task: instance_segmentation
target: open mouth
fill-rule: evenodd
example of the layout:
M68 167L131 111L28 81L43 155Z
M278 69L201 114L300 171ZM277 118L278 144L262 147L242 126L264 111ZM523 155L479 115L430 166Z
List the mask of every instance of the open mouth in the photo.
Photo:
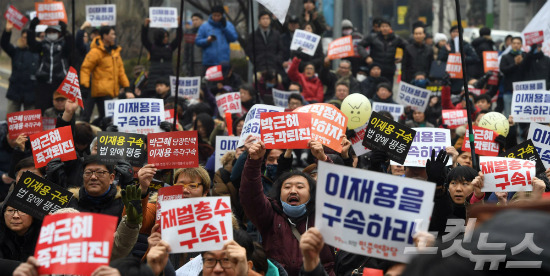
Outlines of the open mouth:
M360 117L352 117L351 120L353 122L360 122Z
M287 200L289 205L295 206L299 205L299 198L296 196L290 196Z

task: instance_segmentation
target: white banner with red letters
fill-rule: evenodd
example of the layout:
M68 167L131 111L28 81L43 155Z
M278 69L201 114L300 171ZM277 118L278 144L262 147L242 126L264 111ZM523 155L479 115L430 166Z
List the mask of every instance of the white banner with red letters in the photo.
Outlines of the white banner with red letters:
M230 113L234 113L239 114L242 112L242 109L240 97L240 92L232 92L230 93L225 93L221 95L216 96L216 101L220 114Z
M527 160L516 159L500 157L494 157L480 156L480 166L481 170L484 175L484 184L482 192L501 192L524 191L532 191L532 178L536 176L536 162Z
M367 153L371 150L364 146L362 143L364 139L365 133L366 135L367 124L365 124L365 125L359 128L354 129L355 133L355 134L352 138L351 136L350 142L352 143L352 147L354 151L357 156L360 156Z

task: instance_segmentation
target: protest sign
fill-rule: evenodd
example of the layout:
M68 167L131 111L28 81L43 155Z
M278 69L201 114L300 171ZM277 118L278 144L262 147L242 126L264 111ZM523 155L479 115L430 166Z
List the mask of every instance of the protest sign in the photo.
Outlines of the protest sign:
M43 131L50 130L55 128L57 119L55 118L42 118L42 129Z
M532 161L536 163L536 174L544 173L546 170L538 153L536 150L532 140L529 139L516 146L509 149L504 153L500 153L499 157L513 158L517 159L526 160Z
M401 105L397 104L385 103L377 102L373 102L372 105L372 110L377 112L384 111L390 112L395 121L398 121L400 117L404 112L404 107Z
M499 83L499 72L493 71L487 82L488 85L498 85Z
M536 80L532 81L529 81L513 82L513 91L546 91L546 80Z
M185 98L190 99L199 99L200 95L200 91L201 77L197 76L198 77L181 77L177 78L179 82L178 91L178 95ZM171 95L174 96L176 87L176 76L170 76L170 81Z
M262 113L260 116L260 127L262 140L265 144L266 149L304 149L308 148L308 142L312 139L311 128L311 114L306 113L286 112L271 112L269 113Z
M77 158L73 141L71 126L66 126L64 127L58 128L30 135L29 139L31 144L35 167L38 168L46 166L48 162L55 158L61 158L61 161L66 161L73 160Z
M333 40L329 45L327 55L331 60L354 56L354 47L351 34L338 39Z
M202 197L198 198L189 198L164 201L162 203L161 221L162 239L170 244L173 253L198 252L216 250L221 250L225 242L232 239L233 235L231 205L229 197Z
M399 85L397 102L405 106L411 106L412 109L416 111L424 112L429 102L430 92L429 90L408 84L403 81L401 81Z
M78 74L75 69L71 66L65 78L57 90L60 93L65 96L70 100L78 103L80 107L84 109L82 97L79 83Z
M106 117L110 117L114 116L115 104L115 102L118 100L105 100L104 103L105 115Z
M297 29L294 33L293 38L291 42L290 50L294 50L295 51L301 48L302 52L310 56L314 56L316 50L320 41L321 41L321 37L313 33L308 32L303 30Z
M35 110L31 110L9 113L7 116L8 129L9 135L8 134L9 139L15 139L21 134L31 135L42 131L42 121L41 112L40 108Z
M288 99L291 94L296 93L300 94L299 93L298 91L283 91L273 88L272 91L273 99L275 106L283 107L284 108L288 108Z
M36 15L40 21L40 24L49 25L58 25L59 21L63 21L63 22L67 23L67 17L64 5L62 1L45 1L43 2L35 2L35 7Z
M114 132L99 132L97 135L98 138L97 143L97 153L101 161L111 165L116 165L119 160L123 160L129 162L132 166L141 167L147 162L147 153L146 149L147 141L147 136L141 134Z
M539 31L530 32L528 33L524 33L525 43L526 46L530 46L536 44L543 44L544 40L544 34L543 30L539 30Z
M444 124L445 125L450 129L456 129L456 128L464 125L468 123L467 111L464 109L459 110L453 109L449 110L442 110L443 125Z
M91 275L98 267L109 264L115 231L117 226L117 217L109 215L93 213L64 213L60 214L49 215L44 218L35 250L34 256L39 263L38 272L41 275L46 274Z
M484 175L484 185L481 191L484 192L501 192L524 191L532 191L531 179L536 176L536 163L532 161L500 157L494 157L480 156L480 165L481 171Z
M149 17L151 21L149 25L150 28L178 28L178 15L177 8L159 7L149 7Z
M165 110L165 121L172 122L173 122L174 116L174 109L167 109L169 110Z
M529 130L528 134L527 139L531 139L543 163L546 168L550 168L550 127L541 124L535 123L530 123Z
M11 23L17 30L21 30L28 21L28 18L25 16L11 4L8 8L4 15L5 19Z
M487 89L473 88L468 88L469 92L474 95L479 96L486 93L487 91Z
M183 197L184 191L184 186L180 185L173 185L175 186L171 186L160 188L158 191L158 195L156 205L156 213L155 224L161 224L161 222L162 202L185 198ZM177 183L177 179L173 181ZM159 230L157 231L162 232L160 228Z
M499 71L498 55L498 51L483 51L483 55L484 71L486 73L490 71Z
M112 4L107 4L105 5L86 5L86 19L90 22L92 27L99 27L104 23L110 26L116 26L116 5Z
M73 194L52 182L38 176L29 171L24 171L19 180L14 187L13 192L7 201L7 205L24 212L41 221L45 216L62 208L68 207L70 201L73 196Z
M242 113L242 109L240 96L240 92L232 92L230 93L226 93L216 96L216 102L220 114L230 113L234 113L238 114Z
M326 243L340 249L353 253L400 262L407 262L412 255L404 255L405 247L413 247L413 234L417 231L427 231L433 207L433 199L436 184L414 179L405 180L401 177L375 172L364 173L364 170L323 162L319 162L316 195L315 227L319 229Z
M497 156L499 151L499 144L494 141L499 134L495 131L480 127L476 126L473 126L474 130L475 149L475 153L479 155L490 156ZM467 129L464 138L461 150L471 152L469 138L469 129Z
M126 99L124 100L115 100L113 120L113 125L117 125L119 132L146 134L151 133L161 132L160 123L165 120L164 107L163 99Z
M194 167L198 167L198 150L197 131L176 131L174 132L152 133L148 134L148 164L154 164L157 169L187 168Z
M294 112L307 113L311 113L311 131L312 139L320 142L324 145L338 152L342 152L341 140L342 142L342 135L346 135L348 119L345 114L333 105L324 103L318 103L316 104L312 104L300 107L294 110Z
M278 19L282 26L283 25L284 25L285 20L290 4L291 0L258 0L258 2L264 6L266 8Z
M451 79L462 79L463 77L462 67L461 62L461 58L460 53L450 53L448 56L446 67L446 72L449 73Z
M261 104L257 104L253 106L247 113L237 147L243 146L248 136L252 135L257 141L261 140L260 127L260 114L264 112L283 112L285 108L268 105Z
M222 166L221 161L220 161L222 156L226 154L227 152L236 150L238 141L239 141L239 137L235 136L218 136L216 137L215 158L215 171L218 171Z
M223 74L221 65L218 65L210 67L206 70L205 76L205 79L209 81L222 81L223 79Z
M542 90L538 90L536 91L514 91L513 94L511 110L514 122L521 123L528 123L533 122L546 123L550 122L550 92Z
M369 149L364 146L363 146L362 142L363 142L366 131L367 125L363 126L359 128L355 129L354 128L355 134L352 138L351 136L350 142L352 143L352 147L356 155L359 156L365 154L370 151Z
M450 129L432 128L420 127L422 128L413 128L416 132L413 142L409 150L405 162L401 165L412 167L426 167L426 162L431 156L433 150L435 150L436 156L441 150L445 150L448 147L452 146L451 142ZM448 161L447 166L452 166L452 157ZM397 165L399 164L391 160L390 165Z
M377 112L373 111L367 125L367 132L363 141L364 146L372 150L381 150L387 152L390 159L400 164L404 163L407 157L407 154L413 142L414 137L416 137L416 131L406 126L380 115Z

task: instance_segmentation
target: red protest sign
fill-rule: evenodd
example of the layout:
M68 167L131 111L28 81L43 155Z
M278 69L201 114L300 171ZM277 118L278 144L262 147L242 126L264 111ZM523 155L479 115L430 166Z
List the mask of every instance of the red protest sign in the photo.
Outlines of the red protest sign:
M524 34L525 40L525 44L526 46L530 46L536 44L542 44L544 41L544 33L541 29L540 31L531 32L527 33Z
M499 134L495 131L480 127L476 126L473 126L474 130L475 148L475 153L479 155L488 156L497 156L499 151L499 144L494 141ZM462 146L461 151L471 151L470 149L469 134L469 130L467 129Z
M79 106L84 109L83 104L78 77L76 70L71 66L65 78L57 90L60 93L66 96L70 100L74 102L78 102Z
M34 256L40 264L38 271L39 275L48 274L91 275L94 270L103 265L108 265L111 254L111 250L118 219L114 216L92 213L65 213L61 214L48 215L44 218L35 250Z
M327 55L331 60L354 56L354 47L352 37L353 36L349 35L335 40L330 43L328 49Z
M209 81L222 81L223 79L222 66L220 65L216 65L218 66L214 66L210 67L206 70L205 79Z
M36 15L40 21L40 24L47 25L58 25L60 20L67 23L67 17L64 5L62 1L45 1L43 2L36 2L35 7Z
M454 129L460 126L462 126L466 124L468 120L467 115L467 111L465 110L442 110L443 124L448 125L446 126L450 129Z
M31 135L42 131L42 121L41 112L40 108L35 110L31 110L11 113L7 114L7 117L9 136L10 139L15 139L21 134Z
M346 131L347 125L347 116L334 106L330 104L322 103L318 103L316 104L312 104L300 107L294 110L294 112L307 113L311 113L312 118L311 123L312 139L318 141L332 149L338 152L342 152L341 140Z
M28 20L29 19L20 12L12 5L10 5L4 16L9 22L13 24L13 25L16 29L21 30Z
M485 51L483 52L483 56L484 72L486 73L489 71L499 71L498 55L498 51Z
M461 61L461 57L459 53L452 53L448 55L448 57L446 67L446 72L448 72L450 76L450 78L457 79L462 79L463 77Z
M166 110L165 111L165 121L172 122L173 122L174 116L174 109L168 109Z
M305 113L283 112L260 113L261 137L267 149L304 149L308 148L308 142L312 139L311 130L311 114Z
M176 132L153 133L148 133L148 164L154 164L159 169L185 168L198 167L198 146L197 131L174 131Z
M73 160L77 158L73 141L72 131L70 126L66 126L64 127L58 128L51 130L45 131L31 135L30 138L31 145L34 158L35 167L38 168L46 166L49 161L55 158L61 158L62 161L66 161Z
M216 101L220 114L231 113L235 113L240 114L242 111L240 96L240 92L234 92L230 93L226 93L221 95L216 96Z

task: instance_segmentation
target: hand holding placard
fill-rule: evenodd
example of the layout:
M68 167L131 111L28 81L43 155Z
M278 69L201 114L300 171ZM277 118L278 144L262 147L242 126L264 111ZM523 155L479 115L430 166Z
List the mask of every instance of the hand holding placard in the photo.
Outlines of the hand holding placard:
M303 234L301 238L299 243L301 252L303 257L304 270L307 272L313 271L320 261L320 253L324 246L324 241L322 235L317 228L311 227Z
M250 159L255 160L257 160L262 159L265 154L266 150L265 145L262 141L259 141L255 143L249 148L249 155Z

